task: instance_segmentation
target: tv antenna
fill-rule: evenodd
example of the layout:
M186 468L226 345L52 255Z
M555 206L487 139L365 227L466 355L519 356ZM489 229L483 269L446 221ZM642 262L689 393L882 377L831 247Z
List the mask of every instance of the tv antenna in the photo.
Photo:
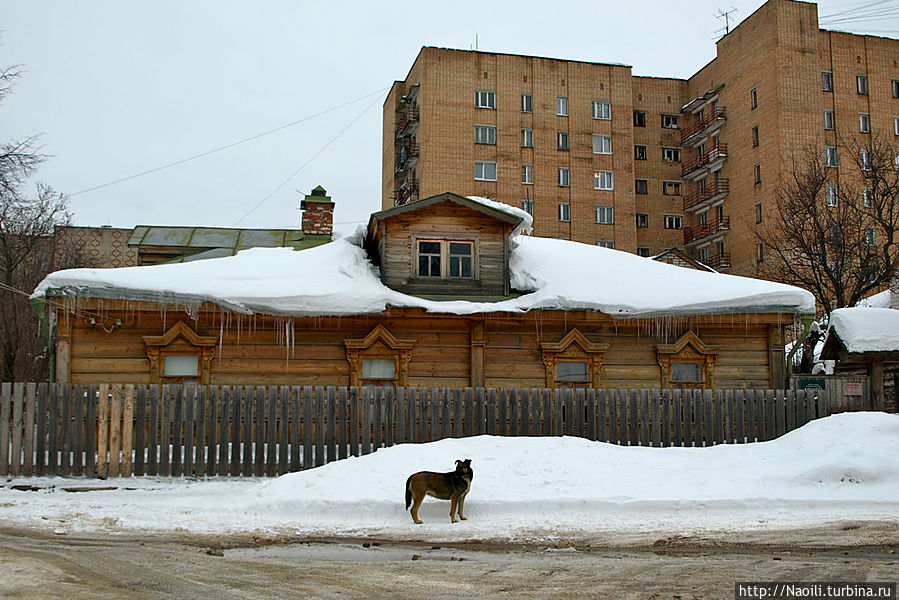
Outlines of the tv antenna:
M738 11L734 6L730 10L726 11L718 10L715 16L718 20L723 19L724 21L724 25L723 29L716 30L716 33L723 31L725 36L729 33L730 29L730 20L729 15Z

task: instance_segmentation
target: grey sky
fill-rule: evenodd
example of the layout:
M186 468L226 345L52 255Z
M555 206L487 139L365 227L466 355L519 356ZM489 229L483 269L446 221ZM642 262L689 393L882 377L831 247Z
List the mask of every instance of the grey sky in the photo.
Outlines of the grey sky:
M0 65L21 64L26 72L0 108L0 141L41 132L43 151L51 156L35 178L69 194L76 224L130 227L139 224L281 227L298 226L300 193L322 184L335 199L337 223L361 221L380 206L382 102L392 81L404 78L422 45L431 45L480 50L630 64L635 75L688 77L713 58L724 21L715 17L719 10L730 10L731 27L761 6L763 0L717 0L617 2L471 1L402 3L281 1L0 1ZM899 37L899 1L830 0L818 3L823 28ZM194 156L320 113L329 112L248 142L156 172L88 192L84 190ZM845 22L829 16L852 11ZM858 18L877 10L876 18Z

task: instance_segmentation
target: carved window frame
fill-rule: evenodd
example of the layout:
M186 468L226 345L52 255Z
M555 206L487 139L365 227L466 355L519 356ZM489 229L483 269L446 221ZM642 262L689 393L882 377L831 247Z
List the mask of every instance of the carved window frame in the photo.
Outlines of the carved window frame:
M588 365L588 381L584 383L594 388L599 388L601 380L601 371L605 353L610 345L592 342L576 328L571 330L558 342L546 342L539 344L545 369L545 384L548 389L568 385L576 382L558 382L557 368L558 362L569 361L586 361Z
M196 355L198 359L198 373L196 379L199 384L210 385L211 362L215 354L215 349L218 339L214 336L201 336L183 321L179 321L169 329L162 336L142 336L150 364L150 382L154 384L163 383L181 383L185 379L194 379L190 377L165 377L163 371L165 357L173 355Z
M696 333L691 330L685 333L673 344L662 344L656 345L657 360L660 366L661 389L667 389L673 387L710 389L714 388L714 382L713 375L721 346L705 344ZM671 382L671 365L678 363L688 363L699 364L702 377L702 382Z
M394 384L398 386L405 386L408 378L408 365L412 356L412 349L416 340L396 338L383 324L379 324L362 338L345 340L346 356L349 363L349 386ZM367 380L362 377L363 360L368 358L381 359L393 359L396 365L395 376L393 380L387 379Z

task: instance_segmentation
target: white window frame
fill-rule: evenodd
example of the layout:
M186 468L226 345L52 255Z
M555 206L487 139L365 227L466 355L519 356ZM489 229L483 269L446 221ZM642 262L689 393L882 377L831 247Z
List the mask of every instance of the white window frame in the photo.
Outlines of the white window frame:
M556 116L569 116L569 110L568 97L559 96L557 99L557 109Z
M661 117L662 128L669 129L679 129L679 115L663 113L662 112Z
M607 100L592 100L592 115L593 119L604 120L611 120L611 102Z
M561 222L570 222L570 203L566 202L558 202L558 220Z
M474 179L477 181L490 181L494 182L497 181L497 163L492 161L475 161L475 174Z
M597 246L602 247L608 249L615 249L615 242L611 240L597 240L596 243Z
M822 91L833 92L833 73L828 71L822 71Z
M864 187L862 190L862 204L863 208L873 208L874 200L873 192L873 188L869 187Z
M636 216L636 228L649 228L649 213L641 213L637 212L635 216Z
M856 76L857 82L857 93L861 95L868 95L868 75L859 74Z
M559 187L570 187L570 167L558 167L557 173L558 173L557 179Z
M894 116L894 134L895 136L899 136L899 116Z
M609 225L614 224L614 206L610 205L595 205L594 207L595 223Z
M561 151L570 151L570 137L568 131L557 131L557 149Z
M644 195L648 194L648 179L635 179L635 195ZM643 183L643 192L639 191L638 183L642 181Z
M633 110L633 117L634 127L646 127L646 111L638 110Z
M492 145L496 145L496 136L497 134L495 126L487 125L475 125L475 144Z
M824 110L824 130L835 130L835 114L833 110Z
M597 134L593 134L592 138L593 144L593 154L601 154L612 155L612 137L609 135Z
M526 94L522 93L521 96L521 112L526 113L533 113L533 99L532 94Z
M663 181L663 195L670 196L678 196L682 195L682 185L680 181Z
M826 190L826 203L828 207L834 207L838 206L839 202L839 193L838 186L834 184L828 184Z
M681 152L680 148L668 147L662 147L662 160L666 162L681 162Z
M871 246L877 246L877 233L876 229L872 226L865 227L864 237L864 241L866 245Z
M753 86L749 91L750 95L750 106L751 110L757 109L758 105L758 93L757 86Z
M533 216L534 208L533 201L529 199L523 199L521 202L521 207L524 211Z
M533 185L534 181L534 165L530 164L522 164L522 172L521 183L527 185Z
M859 157L860 169L863 171L869 171L872 169L871 154L869 150L865 149L861 149Z
M899 79L892 79L891 82L891 87L892 97L895 98L899 98Z
M867 113L859 113L859 131L862 133L870 133L870 115Z
M493 90L475 90L475 107L481 109L485 109L496 110L496 92Z
M647 146L643 145L634 145L634 160L647 160Z
M664 219L664 229L671 230L681 230L683 227L683 215L663 215Z
M614 190L614 172L606 170L594 170L594 189L599 190Z
M836 146L825 146L825 167L838 167L838 150Z
M534 148L534 136L532 128L521 128L522 136L521 143L523 148Z

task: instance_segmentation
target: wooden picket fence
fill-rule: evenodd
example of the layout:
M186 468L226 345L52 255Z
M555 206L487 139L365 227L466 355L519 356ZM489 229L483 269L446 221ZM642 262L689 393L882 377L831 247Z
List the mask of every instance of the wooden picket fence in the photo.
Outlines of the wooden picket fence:
M0 475L128 476L135 475L186 476L274 476L354 456L362 456L391 445L479 435L524 436L574 436L624 445L656 446L702 446L770 440L830 413L832 405L825 390L651 390L533 389L253 386L140 385L3 383L0 387Z

